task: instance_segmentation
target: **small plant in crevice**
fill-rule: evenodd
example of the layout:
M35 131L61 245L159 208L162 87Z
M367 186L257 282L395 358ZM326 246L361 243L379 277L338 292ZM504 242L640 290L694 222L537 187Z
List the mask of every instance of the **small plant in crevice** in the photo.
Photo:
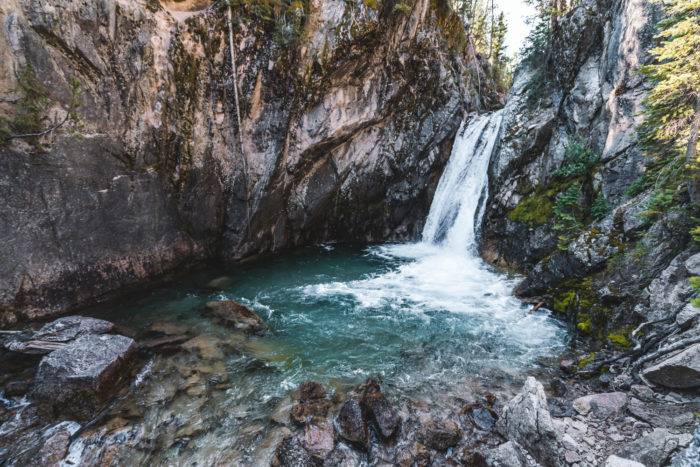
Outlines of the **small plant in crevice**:
M577 137L571 140L565 148L564 161L561 167L552 173L556 178L563 179L586 176L596 165L600 160L600 156L596 153L581 139Z
M581 201L583 195L581 184L573 184L565 190L557 195L553 208L554 218L554 230L558 233L559 237L558 247L564 251L572 239L583 227L586 213Z
M603 219L610 212L611 208L606 199L603 193L599 193L593 202L591 206L591 215L595 220L599 221Z

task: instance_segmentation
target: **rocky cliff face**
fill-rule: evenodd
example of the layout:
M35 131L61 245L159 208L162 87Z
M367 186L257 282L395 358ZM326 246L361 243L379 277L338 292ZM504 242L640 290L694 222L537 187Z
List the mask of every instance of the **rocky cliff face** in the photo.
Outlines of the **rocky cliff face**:
M544 304L567 317L583 333L614 346L632 346L627 336L640 322L664 320L660 327L643 331L658 338L672 332L670 326L693 293L687 278L695 274L686 261L696 250L689 237L691 211L684 203L665 212L648 212L653 190L634 188L649 162L636 140L647 85L638 67L646 62L660 14L654 3L643 0L584 1L562 20L562 33L554 47L554 55L547 63L525 66L519 71L506 108L501 144L491 164L492 193L483 230L483 254L489 261L526 273L526 278L517 289L519 295ZM688 329L689 336L698 329Z
M253 3L241 3L234 15L234 42L238 59L238 75L231 74L225 10L208 2L11 0L0 6L0 95L0 109L9 123L29 115L46 128L67 120L54 131L38 137L12 139L0 149L0 189L2 193L0 236L0 322L37 318L83 305L113 292L212 258L235 259L297 245L328 241L408 239L419 233L439 172L449 154L450 142L465 112L480 106L469 76L482 73L478 62L464 45L464 32L449 11L427 0L419 0L408 10L394 8L394 2L351 2L323 0L295 4L283 21L265 19ZM233 96L233 79L240 88L242 120L239 143Z

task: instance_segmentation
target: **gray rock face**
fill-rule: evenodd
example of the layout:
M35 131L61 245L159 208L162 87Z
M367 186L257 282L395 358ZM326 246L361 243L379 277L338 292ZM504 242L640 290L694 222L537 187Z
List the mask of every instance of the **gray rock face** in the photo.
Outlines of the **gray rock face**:
M134 355L136 347L135 342L127 337L116 335L87 335L78 338L70 344L43 357L39 365L35 380L34 397L42 400L56 411L83 418L90 418L117 388L124 378L125 371Z
M700 344L695 344L679 353L656 364L644 370L643 374L649 381L662 386L679 389L690 389L700 387Z
M561 442L554 427L548 408L543 386L533 378L529 377L520 393L511 400L505 407L501 416L496 425L497 431L510 441L514 441L524 447L537 461L546 466L559 466L564 462L559 452L562 447Z
M298 38L290 44L278 44L265 28L243 27L235 34L242 113L241 129L235 122L224 16L218 8L185 15L173 13L156 2L85 2L16 0L0 11L0 73L1 113L14 117L18 72L30 64L49 91L50 101L42 117L60 118L67 112L73 81L81 84L78 118L42 139L41 152L20 139L0 149L0 216L8 221L0 224L0 321L4 326L18 319L34 319L69 309L203 260L223 257L230 260L292 246L334 240L373 241L415 238L420 232L435 187L464 113L476 108L479 98L468 75L482 66L472 52L456 53L439 22L437 10L426 0L414 4L415 15L353 7L336 0L313 2Z
M688 434L677 435L665 429L657 428L653 432L634 441L623 447L618 454L621 457L633 460L641 463L647 467L658 467L666 465L674 454L689 445L692 439L692 435Z

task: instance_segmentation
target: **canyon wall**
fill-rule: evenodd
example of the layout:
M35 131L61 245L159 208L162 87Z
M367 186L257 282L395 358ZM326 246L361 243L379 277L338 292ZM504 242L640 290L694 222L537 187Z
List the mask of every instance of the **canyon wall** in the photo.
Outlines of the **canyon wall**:
M640 323L663 319L662 327L671 325L693 295L688 278L699 273L688 260L697 249L690 239L692 212L684 186L678 187L678 202L662 212L650 212L650 200L655 194L653 186L639 186L651 160L639 144L637 132L642 121L643 100L650 86L640 71L640 66L649 62L657 24L662 14L655 3L644 0L588 0L581 3L561 20L561 32L547 61L526 64L519 69L507 103L500 145L491 163L491 194L482 234L484 257L495 264L522 272L526 277L515 291L519 296L547 306L568 319L576 329L601 342L624 347L633 345L628 339L629 332ZM647 334L671 332L646 329ZM568 205L563 202L566 195L571 198Z
M229 60L226 9L208 2L159 2L152 0L8 0L0 8L0 113L11 130L29 117L51 132L36 138L10 134L0 149L0 258L0 321L6 323L64 312L211 259L233 260L295 246L330 241L383 241L415 238L420 232L437 179L449 155L452 138L466 112L480 109L488 89L481 63L469 48L462 25L444 4L422 0L398 9L394 2L314 0L273 20L255 10L256 2L236 4L233 21L238 72L234 77ZM234 78L240 91L240 145L233 91Z

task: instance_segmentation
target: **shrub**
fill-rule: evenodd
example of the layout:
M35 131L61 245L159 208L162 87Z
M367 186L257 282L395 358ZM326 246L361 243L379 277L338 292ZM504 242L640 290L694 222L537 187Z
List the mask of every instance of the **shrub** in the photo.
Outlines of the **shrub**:
M570 237L581 230L583 226L582 219L583 217L581 200L582 192L580 184L573 184L557 196L553 210L555 221L554 228L559 234L560 243L559 247L564 250L571 238Z
M599 162L600 156L591 150L583 140L576 138L569 142L565 149L564 162L560 168L552 173L554 176L561 179L571 178L583 176L589 173L592 168Z

